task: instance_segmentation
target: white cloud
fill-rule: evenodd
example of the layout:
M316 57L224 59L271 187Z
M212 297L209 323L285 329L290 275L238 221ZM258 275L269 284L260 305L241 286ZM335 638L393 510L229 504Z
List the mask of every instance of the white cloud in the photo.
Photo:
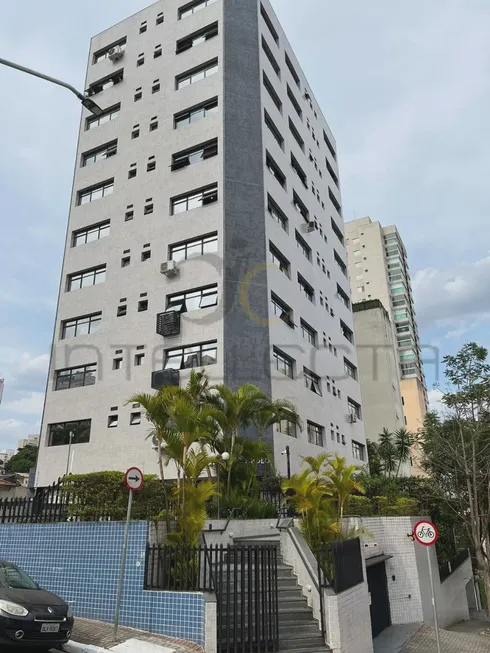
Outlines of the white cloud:
M413 287L415 295L419 325L424 327L443 326L450 328L446 337L451 338L461 337L471 326L476 326L480 322L490 320L490 256L471 263L457 264L450 268L442 269L429 268L417 271L413 279Z
M0 431L4 429L18 429L25 426L25 422L20 421L15 419L8 419L6 420L0 420Z
M44 393L38 392L31 392L25 394L19 398L5 403L3 407L4 409L14 413L27 414L41 414L44 402Z
M429 410L436 412L440 415L443 415L446 409L444 405L441 401L443 394L440 390L436 389L428 390Z

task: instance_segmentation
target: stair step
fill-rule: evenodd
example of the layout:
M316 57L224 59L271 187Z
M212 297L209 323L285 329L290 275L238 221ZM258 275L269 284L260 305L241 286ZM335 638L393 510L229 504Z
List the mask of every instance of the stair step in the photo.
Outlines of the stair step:
M289 622L284 622L279 624L279 629L280 639L308 639L313 636L320 636L320 629L317 621L312 619L311 621L300 621L292 620Z
M314 653L322 651L322 653L326 653L329 649L324 642L322 636L316 637L298 643L300 640L280 640L279 645L279 651L288 651L288 653Z

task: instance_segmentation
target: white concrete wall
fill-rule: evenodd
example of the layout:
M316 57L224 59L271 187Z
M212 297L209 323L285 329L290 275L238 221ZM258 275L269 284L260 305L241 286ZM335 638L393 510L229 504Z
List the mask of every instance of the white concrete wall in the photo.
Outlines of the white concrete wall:
M367 581L339 594L325 596L327 616L327 643L330 648L337 653L372 653L373 649Z

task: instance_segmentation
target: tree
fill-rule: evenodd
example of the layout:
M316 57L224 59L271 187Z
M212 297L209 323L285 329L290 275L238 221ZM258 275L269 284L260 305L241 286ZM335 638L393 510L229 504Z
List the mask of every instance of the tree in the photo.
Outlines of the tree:
M346 465L346 458L340 457L337 453L334 458L329 461L330 468L327 473L328 478L333 487L333 493L336 497L337 503L339 530L342 532L344 509L345 504L349 496L354 493L364 494L364 488L356 477L360 468L355 465Z
M382 470L389 478L393 475L397 478L402 464L407 462L410 458L411 447L413 440L413 436L407 429L403 428L397 429L393 434L385 427L379 435L377 444L372 453L378 457Z
M456 355L444 357L445 375L449 383L449 390L443 394L442 401L448 411L444 419L433 413L428 414L419 440L423 453L423 464L438 486L447 505L458 517L465 529L476 559L476 563L488 596L490 596L490 533L490 365L487 361L488 351L474 343L467 343Z
M396 451L396 456L398 460L398 465L396 475L397 477L399 474L401 465L409 461L413 439L412 434L405 428L400 428L395 431L394 436L394 444Z
M38 451L37 447L31 446L29 445L21 449L5 463L4 467L5 473L28 473L32 467L36 466Z

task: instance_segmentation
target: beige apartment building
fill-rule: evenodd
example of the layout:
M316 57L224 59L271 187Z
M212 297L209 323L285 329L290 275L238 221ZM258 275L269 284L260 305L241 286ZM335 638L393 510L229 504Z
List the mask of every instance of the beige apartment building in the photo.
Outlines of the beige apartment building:
M395 226L382 227L379 222L373 222L369 216L345 223L349 273L355 320L355 331L359 360L361 389L366 416L369 405L374 406L371 412L378 415L371 419L371 428L366 424L366 436L370 439L375 439L372 433L379 433L379 426L395 427L398 408L396 391L393 395L393 402L379 399L377 404L371 395L376 392L380 382L374 382L372 378L384 376L389 386L397 377L399 385L403 411L403 421L409 431L416 433L422 426L428 403L425 379L421 357L421 350L407 259L406 249ZM355 307L359 303L367 304L372 300L379 300L387 315L372 306L366 315ZM388 350L391 342L396 355L372 355L380 350L381 341ZM393 336L391 340L382 330L386 329L386 318L389 318ZM394 375L388 362L394 358L397 362L397 369ZM417 473L417 452L413 451L413 473Z

